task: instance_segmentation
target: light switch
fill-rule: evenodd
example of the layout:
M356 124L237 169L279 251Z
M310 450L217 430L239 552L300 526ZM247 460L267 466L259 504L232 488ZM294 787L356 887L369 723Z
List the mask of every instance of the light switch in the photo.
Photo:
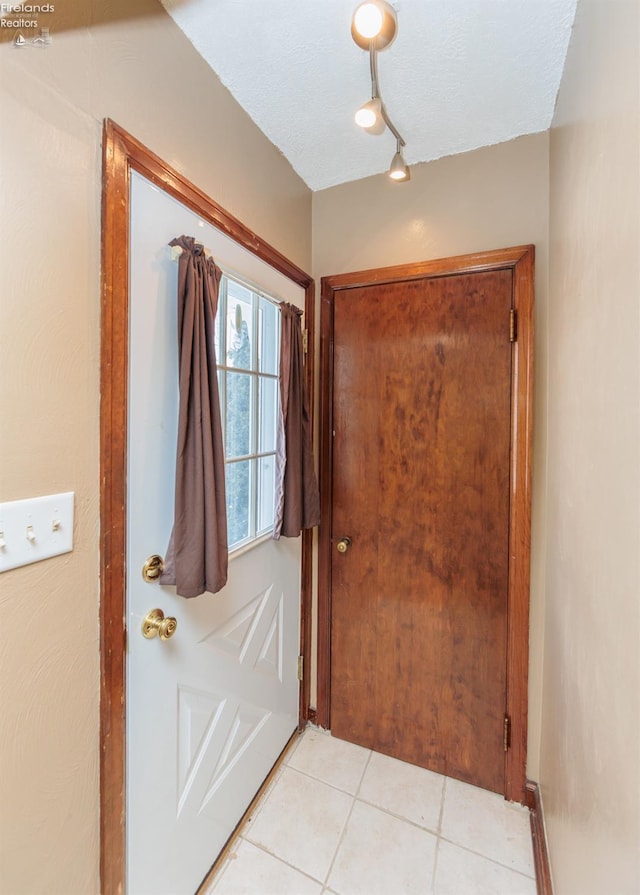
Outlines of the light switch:
M0 503L0 572L39 561L71 551L73 546L74 492L53 495Z

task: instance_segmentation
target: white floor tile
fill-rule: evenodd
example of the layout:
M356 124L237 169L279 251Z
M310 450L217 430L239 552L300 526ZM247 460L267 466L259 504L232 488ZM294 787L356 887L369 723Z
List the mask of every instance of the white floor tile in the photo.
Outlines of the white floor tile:
M221 875L216 881L210 895L320 895L323 887L320 883L310 879L273 856L268 854L243 839L235 852L235 858L229 861Z
M441 832L442 837L529 876L534 875L529 813L525 808L505 801L501 796L449 778L446 782Z
M357 800L327 883L329 888L340 895L430 895L437 837L425 831Z
M324 881L353 801L352 797L286 766L245 837L252 842L261 846L286 862L319 880Z
M318 730L308 729L288 762L289 766L351 794L356 794L371 751L364 748L333 737L329 734Z
M474 854L442 840L439 845L434 891L434 895L536 895L536 884L534 879L520 874L488 859Z
M378 753L373 753L368 765L358 794L359 798L407 819L433 832L437 832L445 777L435 773Z
M207 895L403 895L478 895L532 895L536 893L528 811L493 794L340 740L310 727L297 743L260 802L213 883L207 889ZM437 842L436 886L431 889ZM436 836L442 806L442 827L439 841Z

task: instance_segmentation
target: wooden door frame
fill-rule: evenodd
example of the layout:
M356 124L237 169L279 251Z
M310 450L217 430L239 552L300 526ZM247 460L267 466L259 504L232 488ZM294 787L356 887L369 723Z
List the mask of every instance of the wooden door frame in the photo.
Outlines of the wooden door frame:
M101 891L108 894L125 892L125 787L126 753L125 744L126 680L126 527L129 283L130 174L133 169L305 290L305 318L310 344L314 345L315 291L313 279L115 123L106 118L103 130L102 232L101 401L100 468L101 480L101 577L100 626L101 676L100 729ZM310 668L311 620L312 531L307 530L302 537L300 649L305 668ZM309 715L310 680L308 674L300 686L299 725L304 727ZM313 407L313 356L310 352L306 360L307 386Z
M509 269L513 271L512 305L517 315L517 338L512 347L511 410L508 616L507 631L506 713L510 721L510 747L505 754L505 799L525 803L527 731L530 558L531 478L533 373L534 246L530 245L321 278L320 392L320 467L321 523L318 541L318 636L317 681L318 689L316 723L325 728L330 728L331 690L331 548L332 524L334 299L337 292L374 285L411 281L423 278Z

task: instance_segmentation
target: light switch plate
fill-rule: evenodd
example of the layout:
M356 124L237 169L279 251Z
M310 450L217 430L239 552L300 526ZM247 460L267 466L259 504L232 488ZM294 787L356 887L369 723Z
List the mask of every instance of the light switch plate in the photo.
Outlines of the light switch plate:
M0 503L0 572L42 560L71 551L73 547L74 491L53 495Z

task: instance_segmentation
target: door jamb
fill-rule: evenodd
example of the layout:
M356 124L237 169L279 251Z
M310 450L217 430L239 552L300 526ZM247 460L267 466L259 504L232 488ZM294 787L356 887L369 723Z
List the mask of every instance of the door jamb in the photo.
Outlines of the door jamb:
M315 291L313 279L110 119L105 119L103 132L102 218L101 417L100 451L101 497L101 586L100 615L101 690L100 709L100 831L101 835L100 860L101 892L118 893L125 892L125 706L126 596L126 485L127 435L130 172L135 170L305 290L305 321L310 345L314 345ZM300 648L304 668L310 668L311 618L312 530L305 530L302 534ZM302 729L309 716L310 679L307 674L300 687L299 725ZM306 356L307 388L313 408L313 353Z
M513 273L512 306L517 315L517 338L512 347L509 548L506 696L506 715L510 722L510 745L505 754L505 799L525 803L527 737L531 487L533 383L534 245L530 245L326 277L321 279L320 350L320 469L321 522L318 540L318 594L317 725L330 729L331 681L331 589L333 380L334 298L336 292L370 285L408 281L428 277L511 269Z

